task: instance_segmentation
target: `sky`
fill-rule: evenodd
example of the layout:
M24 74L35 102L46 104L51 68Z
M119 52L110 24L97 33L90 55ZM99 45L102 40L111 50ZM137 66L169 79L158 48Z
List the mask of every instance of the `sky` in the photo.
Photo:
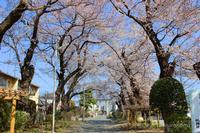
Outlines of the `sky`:
M40 87L40 94L44 94L47 90L47 92L52 92L53 90L53 73L49 75L45 74L41 69L45 69L45 65L42 63L38 63L37 61L36 66L35 75L34 75L32 83L35 84ZM19 68L17 64L13 64L7 63L10 59L10 61L14 60L13 53L12 55L11 51L7 51L5 52L3 48L1 48L0 57L0 70L13 76L20 78Z
M49 73L49 75L48 75L42 70L48 69L47 64L42 63L42 62L35 59L34 64L36 65L35 68L35 74L32 83L35 84L40 87L40 93L41 95L45 93L46 92L52 92L53 90L54 82L53 77L53 73ZM20 78L19 68L17 64L8 63L10 62L14 62L12 61L16 58L15 57L12 51L8 50L3 47L0 50L0 70L11 75L15 76ZM188 80L189 87L188 91L194 89L200 89L200 81L198 80ZM5 6L5 2L4 0L0 0L0 8ZM155 68L155 71L159 73L159 67ZM3 17L0 17L0 21L2 18ZM186 80L188 79L183 79Z

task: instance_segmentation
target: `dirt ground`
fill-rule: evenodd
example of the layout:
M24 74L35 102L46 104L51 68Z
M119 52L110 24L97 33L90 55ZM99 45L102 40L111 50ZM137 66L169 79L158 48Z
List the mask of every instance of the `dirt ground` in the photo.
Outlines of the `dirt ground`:
M69 128L67 129L66 133L163 133L163 131L158 129L139 130L135 131L137 130L122 128L124 127L126 123L118 123L111 121L113 120L108 119L104 116L98 116L94 118L90 118L86 119L86 121L80 125L73 125Z

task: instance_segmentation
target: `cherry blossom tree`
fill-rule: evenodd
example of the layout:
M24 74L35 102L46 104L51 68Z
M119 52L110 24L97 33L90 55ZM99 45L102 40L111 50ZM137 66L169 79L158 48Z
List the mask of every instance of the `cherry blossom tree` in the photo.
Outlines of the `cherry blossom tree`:
M50 42L49 45L53 46L51 52L52 56L49 56L49 52L47 49L45 56L45 60L54 68L53 60L57 60L53 56L56 50L57 51L58 57L58 63L56 63L56 68L58 68L56 71L58 79L58 86L56 92L56 105L61 99L64 109L68 110L70 99L82 92L75 92L77 84L78 84L80 79L87 74L91 68L91 63L88 61L92 59L92 52L88 53L89 45L96 44L101 42L97 37L97 31L102 30L103 26L105 26L104 18L102 17L103 12L101 11L104 5L104 2L97 2L93 1L91 4L89 1L82 1L81 3L65 10L63 10L58 13L54 14L50 21L54 24L54 26L48 25L43 30L43 42ZM51 32L45 30L50 28Z
M68 5L61 3L56 0L55 1L49 0L47 2L43 1L39 2L35 2L34 5L39 5L39 7L42 3L42 7L34 12L33 15L29 14L22 19L21 23L20 23L11 29L9 33L7 35L8 38L2 41L7 45L10 46L14 51L20 68L21 78L20 87L23 89L27 90L28 89L34 75L34 70L35 70L34 66L32 62L33 57L39 44L39 32L42 26L41 22L47 21L46 20L47 14L49 14L53 12L59 11L63 9L68 7Z
M199 19L198 12L199 12L198 8L194 5L195 1L182 1L178 0L174 1L158 0L154 1L150 0L138 1L118 0L116 1L110 0L115 9L120 13L126 16L131 19L135 23L139 25L145 32L152 44L155 50L158 62L160 69L160 78L167 77L172 77L175 69L176 61L172 54L169 50L175 46L181 46L184 40L194 32L200 29L197 25Z

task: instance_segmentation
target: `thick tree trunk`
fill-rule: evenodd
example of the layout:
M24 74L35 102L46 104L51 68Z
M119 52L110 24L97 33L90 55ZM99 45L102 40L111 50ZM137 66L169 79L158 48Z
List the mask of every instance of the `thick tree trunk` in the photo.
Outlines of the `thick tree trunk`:
M142 98L140 93L140 89L138 85L137 84L136 80L131 76L130 79L130 84L132 91L133 97L132 95L133 105L141 105L142 103L141 104Z
M196 74L200 80L200 62L198 62L194 64L193 67L196 72Z
M25 90L29 90L29 87L31 83L32 79L34 75L34 66L29 64L25 64L27 65L23 65L21 71L21 76L22 78L20 84L21 89Z
M163 110L161 110L162 115L165 125L164 132L167 133L169 132L170 128L170 124L167 120L170 116L171 115L167 112Z
M60 100L62 101L62 106L61 110L64 111L69 112L70 110L70 101L72 100L68 97L64 97Z
M22 81L21 86L21 88L27 90L29 87L33 77L34 73L34 67L31 63L33 56L35 52L35 50L39 42L38 39L38 28L40 20L40 18L44 13L45 10L42 11L37 14L35 19L34 22L33 30L32 35L30 42L30 46L27 51L26 54L26 55L24 59L22 67L20 68Z
M27 0L21 0L16 8L10 12L10 13L0 24L0 44L2 41L3 37L7 30L9 30L12 26L13 25L20 19L23 14L24 11L27 10Z

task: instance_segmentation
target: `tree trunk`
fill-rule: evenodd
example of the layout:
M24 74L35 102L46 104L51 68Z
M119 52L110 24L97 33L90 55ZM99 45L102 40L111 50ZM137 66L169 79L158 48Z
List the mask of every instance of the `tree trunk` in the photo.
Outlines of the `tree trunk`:
M194 64L193 67L196 72L196 74L200 80L200 62L198 62Z
M71 99L69 97L66 97L62 98L61 102L62 100L62 106L61 110L64 111L69 112L70 110L70 103Z
M30 91L29 90L29 87L31 83L32 79L34 75L34 70L35 70L33 65L30 65L26 64L28 65L23 65L21 71L21 78L22 76L20 84L21 89L26 90Z
M2 41L3 37L7 30L9 30L12 26L13 25L20 19L24 11L27 10L27 0L21 0L16 8L10 12L10 13L0 24L0 44Z
M30 42L30 45L26 53L23 63L23 65L20 69L21 73L21 88L26 90L27 89L29 88L31 82L34 75L34 67L31 63L33 56L35 52L35 50L39 42L38 39L38 28L40 20L40 18L43 14L45 12L39 12L41 13L37 14L35 19L34 22L33 30L32 35Z
M165 127L164 128L164 132L167 133L170 131L170 124L167 120L167 118L171 117L169 116L171 115L167 112L163 110L161 110L162 116L164 121Z

